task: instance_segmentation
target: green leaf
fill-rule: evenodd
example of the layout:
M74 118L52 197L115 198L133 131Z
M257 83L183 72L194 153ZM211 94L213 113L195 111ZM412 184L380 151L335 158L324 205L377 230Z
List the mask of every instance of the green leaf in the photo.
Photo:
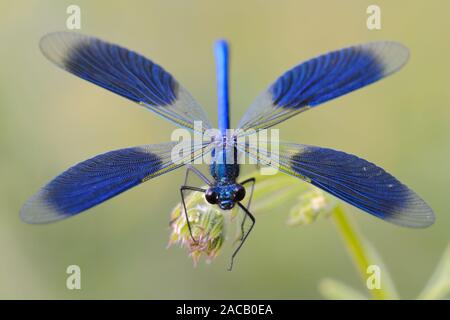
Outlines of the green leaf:
M321 280L319 284L319 292L326 298L330 300L365 300L369 299L365 295L341 282L333 279L326 278Z
M419 300L423 300L442 299L446 298L450 292L450 244L446 249L433 275L423 290L418 297Z
M380 256L372 245L358 231L354 223L351 222L344 212L339 204L335 209L331 216L335 223L338 231L342 237L345 245L356 267L359 272L365 287L368 275L367 272L369 265L375 265L379 267L381 272L381 288L369 290L374 299L398 299L398 295L392 280Z

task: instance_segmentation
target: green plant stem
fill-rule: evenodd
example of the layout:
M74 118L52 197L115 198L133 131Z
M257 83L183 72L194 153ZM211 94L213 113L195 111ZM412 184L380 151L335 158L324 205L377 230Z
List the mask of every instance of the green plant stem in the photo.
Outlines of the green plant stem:
M370 258L364 245L362 237L360 236L355 227L346 216L342 208L338 205L334 210L331 216L334 221L336 226L344 241L351 257L362 279L365 287L366 286L367 272L367 268L373 263ZM379 289L368 290L374 299L380 300L389 299L391 298L388 292L381 288Z

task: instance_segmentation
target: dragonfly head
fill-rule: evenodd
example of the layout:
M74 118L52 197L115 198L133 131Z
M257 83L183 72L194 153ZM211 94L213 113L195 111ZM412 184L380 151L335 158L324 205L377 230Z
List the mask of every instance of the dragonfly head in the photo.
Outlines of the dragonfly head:
M242 185L238 184L230 184L232 185L221 186L217 186L209 188L205 193L205 198L209 204L216 204L223 210L230 210L234 207L235 203L240 201L244 199L246 193L245 189Z

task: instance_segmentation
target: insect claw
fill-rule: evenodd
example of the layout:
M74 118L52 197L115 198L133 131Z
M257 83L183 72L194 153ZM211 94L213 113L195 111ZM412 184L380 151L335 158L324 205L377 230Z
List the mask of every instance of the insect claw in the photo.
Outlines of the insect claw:
M227 271L232 271L234 259L232 257L230 263L230 264L228 268L227 267Z

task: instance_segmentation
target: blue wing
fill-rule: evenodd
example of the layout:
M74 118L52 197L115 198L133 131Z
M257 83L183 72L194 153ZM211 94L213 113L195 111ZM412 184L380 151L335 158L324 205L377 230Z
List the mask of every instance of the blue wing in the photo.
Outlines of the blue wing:
M163 68L137 53L116 45L102 41L96 38L70 32L58 32L46 35L41 39L40 46L42 52L50 61L69 72L77 76L120 95L149 109L161 116L183 127L194 130L194 121L202 121L203 131L212 127L203 110L187 91L174 78L170 73L166 72Z
M200 156L203 151L203 147L192 147L192 152L179 158L173 163L171 153L175 143L147 145L108 152L91 158L72 167L55 178L42 188L28 200L21 210L20 216L23 221L29 223L47 223L70 217L101 203L145 181L180 167L186 163L187 159L192 160Z
M391 74L398 70L407 62L409 54L408 49L399 43L391 42L374 42L343 49L325 54L305 62L288 71L279 78L264 92L255 100L243 117L238 127L243 130L253 129L258 130L268 128L310 108L370 84Z
M410 227L426 227L434 223L434 215L432 210L417 194L381 168L356 156L330 149L298 144L281 143L278 151L262 153L261 148L256 149L244 144L238 145L239 150L245 152L263 164L270 165L285 173L297 177L318 187L344 201L378 217L399 225Z

